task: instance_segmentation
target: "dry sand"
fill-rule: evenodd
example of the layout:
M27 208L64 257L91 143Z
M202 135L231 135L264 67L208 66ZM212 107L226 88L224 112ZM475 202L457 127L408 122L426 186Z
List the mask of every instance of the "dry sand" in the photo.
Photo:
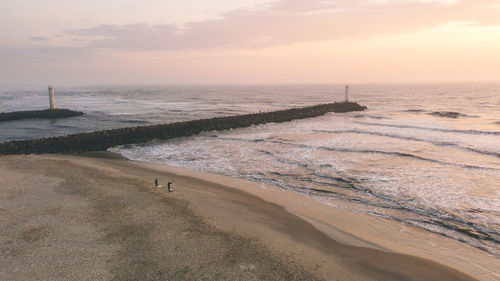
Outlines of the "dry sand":
M496 280L498 260L486 257L480 251L457 242L379 219L351 213L320 204L306 197L272 187L219 176L160 165L106 158L56 155L0 156L0 280L476 280ZM168 180L175 182L173 194L152 185L156 177L164 186ZM448 253L447 249L455 249L454 254Z

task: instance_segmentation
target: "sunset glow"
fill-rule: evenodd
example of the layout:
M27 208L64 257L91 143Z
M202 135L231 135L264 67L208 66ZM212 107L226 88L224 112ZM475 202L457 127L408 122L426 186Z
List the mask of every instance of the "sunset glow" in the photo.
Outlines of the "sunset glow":
M106 1L105 5L97 1L86 1L85 5L63 0L46 2L24 0L20 1L3 1L0 5L0 57L2 61L0 84L11 85L23 83L42 84L56 80L63 84L108 83L116 84L143 83L168 84L217 83L314 83L373 82L497 81L500 70L500 6L496 1L447 0L437 1L426 0L324 1L286 0L269 2L265 1L228 1L222 0L200 3L185 0L181 5L168 1Z

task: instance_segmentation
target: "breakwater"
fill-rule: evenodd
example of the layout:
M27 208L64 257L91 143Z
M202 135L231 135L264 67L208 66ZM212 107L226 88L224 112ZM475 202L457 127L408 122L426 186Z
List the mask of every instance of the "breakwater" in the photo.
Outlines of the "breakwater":
M333 103L268 112L212 118L155 125L132 127L75 134L64 136L30 140L13 141L0 143L0 155L40 153L64 153L94 151L104 151L111 147L120 145L140 143L151 141L155 139L169 139L190 136L209 131L219 131L237 128L247 127L260 124L285 122L297 119L301 119L315 117L331 112L340 112L361 111L367 108L353 102L344 102L342 103Z
M5 121L10 121L24 119L30 119L39 118L52 119L72 117L76 116L80 116L85 113L78 111L74 111L67 109L46 109L44 110L20 111L12 112L0 113L0 122Z

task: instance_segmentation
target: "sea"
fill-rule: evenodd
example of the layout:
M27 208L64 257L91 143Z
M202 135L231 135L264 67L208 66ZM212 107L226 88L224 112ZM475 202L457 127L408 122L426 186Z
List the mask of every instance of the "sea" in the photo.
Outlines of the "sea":
M472 84L350 84L350 99L368 107L367 112L331 113L318 117L282 123L273 123L225 131L213 131L190 137L114 147L109 150L134 160L159 163L219 174L272 185L295 192L332 206L401 222L469 244L500 260L500 83ZM0 122L0 142L56 136L98 130L165 123L187 120L278 110L344 100L344 85L198 85L194 86L106 86L56 88L56 106L85 112L85 116L54 120L27 120ZM0 89L0 112L41 109L48 106L48 89Z

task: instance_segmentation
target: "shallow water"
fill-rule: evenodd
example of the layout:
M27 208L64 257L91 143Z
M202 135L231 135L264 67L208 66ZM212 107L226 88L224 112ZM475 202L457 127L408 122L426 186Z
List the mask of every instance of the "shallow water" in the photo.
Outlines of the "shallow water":
M340 114L330 114L320 117L278 124L269 124L221 132L209 132L194 137L121 147L110 149L132 159L157 162L227 175L272 184L310 196L326 204L400 221L459 240L483 250L498 258L500 254L500 85L484 84L480 85L351 85L351 98L369 107L369 111ZM226 86L118 88L63 89L55 93L57 106L88 112L86 116L56 120L27 120L0 123L0 141L48 136L103 129L150 124L271 110L341 100L343 96L343 86ZM0 95L0 111L24 110L38 108L47 102L47 94L43 91L2 91ZM455 112L453 119L434 112Z

